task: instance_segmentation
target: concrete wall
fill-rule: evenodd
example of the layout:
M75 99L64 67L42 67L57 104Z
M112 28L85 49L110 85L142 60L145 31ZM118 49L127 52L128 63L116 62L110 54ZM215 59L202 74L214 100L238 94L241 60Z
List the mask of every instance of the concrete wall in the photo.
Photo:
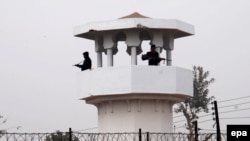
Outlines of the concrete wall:
M81 72L79 82L80 80L79 87L81 87L82 92L80 96L82 99L86 100L86 103L95 105L98 109L98 124L99 132L137 132L140 127L145 132L151 132L172 133L173 131L172 111L171 110L174 103L182 101L186 98L193 95L193 78L192 71L177 67L169 66L125 66L123 67L110 67L94 69Z
M90 71L88 70L80 73L78 77L80 76L78 86L81 91L80 98L82 98L91 95L99 95L116 94L139 93L150 93L173 94L181 94L189 96L193 96L193 78L192 71L178 67L170 66L123 66L119 67L110 67L96 68Z
M144 132L152 132L171 133L173 132L172 111L172 104L167 101L161 100L163 101L149 100L130 100L129 102L125 100L120 100L118 101L112 101L112 103L108 102L103 103L98 106L98 120L99 132L109 132L113 133L122 132L138 132L140 127Z

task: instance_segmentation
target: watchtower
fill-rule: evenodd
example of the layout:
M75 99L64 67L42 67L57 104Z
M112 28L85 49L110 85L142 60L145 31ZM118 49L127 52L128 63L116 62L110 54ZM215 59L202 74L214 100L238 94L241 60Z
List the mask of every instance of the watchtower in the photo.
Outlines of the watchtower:
M140 127L143 131L154 132L166 132L173 133L172 105L185 99L193 95L193 79L192 71L180 67L172 66L172 57L171 53L174 48L174 39L189 36L194 34L194 27L191 25L178 20L170 19L155 19L144 16L138 13L134 13L115 20L109 21L97 22L85 24L74 28L74 36L89 39L95 41L95 49L97 56L97 67L90 71L81 72L83 93L81 99L87 101L85 102L96 106L98 111L98 128L99 132L136 132ZM161 54L164 49L166 52L165 57L167 61L166 66L152 66L138 65L137 58L142 52L141 42L146 40L157 47L157 51ZM127 66L113 66L113 57L117 52L117 41L124 41L127 46L127 54L131 56L131 65ZM107 66L103 66L103 54L106 54Z

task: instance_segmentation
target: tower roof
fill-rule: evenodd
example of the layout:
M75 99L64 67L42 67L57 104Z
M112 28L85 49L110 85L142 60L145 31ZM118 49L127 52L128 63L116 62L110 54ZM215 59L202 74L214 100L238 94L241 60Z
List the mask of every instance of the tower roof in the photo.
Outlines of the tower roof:
M118 19L132 18L149 18L149 17L139 14L141 13L135 12L126 16L121 17Z
M111 32L122 32L133 29L134 30L140 30L146 32L160 31L164 33L164 34L168 34L170 33L174 35L174 38L178 38L193 35L194 33L194 29L193 25L174 19L158 19L150 18L141 14L137 12L133 13L119 18L115 20L94 22L81 25L74 28L74 35L77 37L85 38L89 39L94 40L100 35L104 33Z

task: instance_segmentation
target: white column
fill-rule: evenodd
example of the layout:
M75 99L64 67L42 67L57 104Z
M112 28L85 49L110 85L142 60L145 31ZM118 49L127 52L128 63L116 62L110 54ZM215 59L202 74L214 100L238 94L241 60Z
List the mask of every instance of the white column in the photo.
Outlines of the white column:
M163 37L163 33L160 31L153 31L152 33L152 37L151 44L154 44L156 47L156 52L160 53L159 54L159 58L160 56L160 54L162 50L162 48L164 44ZM160 63L157 64L160 65Z
M102 67L102 52L97 52L97 67Z
M137 50L136 52L137 48L138 47L131 47L131 65L137 65Z
M97 67L102 67L103 66L102 63L102 52L104 51L103 42L103 38L100 34L99 36L96 36L95 39L95 50L97 54Z
M107 65L108 67L112 67L113 65L113 55L112 48L108 48L110 49L107 49Z
M112 67L113 65L113 54L115 54L117 50L116 49L117 43L115 42L113 37L114 33L112 32L108 32L104 34L103 35L103 45L105 50L106 48L107 56L107 65L108 67Z
M170 35L172 36L169 36L169 50L166 52L168 52L167 55L168 60L167 61L167 65L171 66L172 64L172 53L171 53L174 48L174 35Z
M171 50L166 50L166 59L167 63L166 64L167 66L171 66L172 64L172 54Z
M163 37L163 33L160 31L155 31L152 33L152 37L151 44L154 44L156 47L156 51L160 54L162 50L162 48L164 44Z
M137 56L140 52L140 48L139 48L141 44L141 41L139 35L139 31L135 30L129 30L125 32L126 36L126 41L125 41L127 45L128 48L127 51L131 56L131 65L137 65Z
M167 66L171 66L172 64L172 51L174 48L174 35L172 34L168 35L167 35L164 41L164 47L166 50L166 59L167 63L166 64Z

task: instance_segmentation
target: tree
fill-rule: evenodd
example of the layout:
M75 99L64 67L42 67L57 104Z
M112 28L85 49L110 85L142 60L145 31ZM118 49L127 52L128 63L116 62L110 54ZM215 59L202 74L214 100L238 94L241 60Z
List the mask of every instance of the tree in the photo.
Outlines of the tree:
M17 130L23 127L19 126L16 126L18 127L4 128L6 129L0 129L0 138L5 134L6 134L8 129L16 128ZM4 125L7 121L6 117L4 120L4 117L0 115L0 127L3 123Z
M46 137L45 141L69 141L69 133L67 132L65 133L59 131L59 130L57 131L55 132L57 133L53 133ZM72 141L79 141L79 139L75 136L73 134L72 139Z
M178 113L182 112L186 119L187 124L186 127L189 132L190 135L189 140L194 140L194 121L198 119L199 118L198 115L201 111L202 112L208 113L209 111L208 104L212 101L214 97L212 96L210 97L208 96L209 90L208 88L210 84L214 82L216 80L213 78L208 78L209 76L209 71L204 71L203 67L199 66L194 66L193 69L193 97L187 99L183 102L178 104L178 106L179 107L175 108L175 112Z
M0 115L0 119L2 119L0 122L0 126L1 125L7 122L7 119L4 119L3 120L4 117ZM5 132L6 134L6 130L2 129L0 129L0 139Z

